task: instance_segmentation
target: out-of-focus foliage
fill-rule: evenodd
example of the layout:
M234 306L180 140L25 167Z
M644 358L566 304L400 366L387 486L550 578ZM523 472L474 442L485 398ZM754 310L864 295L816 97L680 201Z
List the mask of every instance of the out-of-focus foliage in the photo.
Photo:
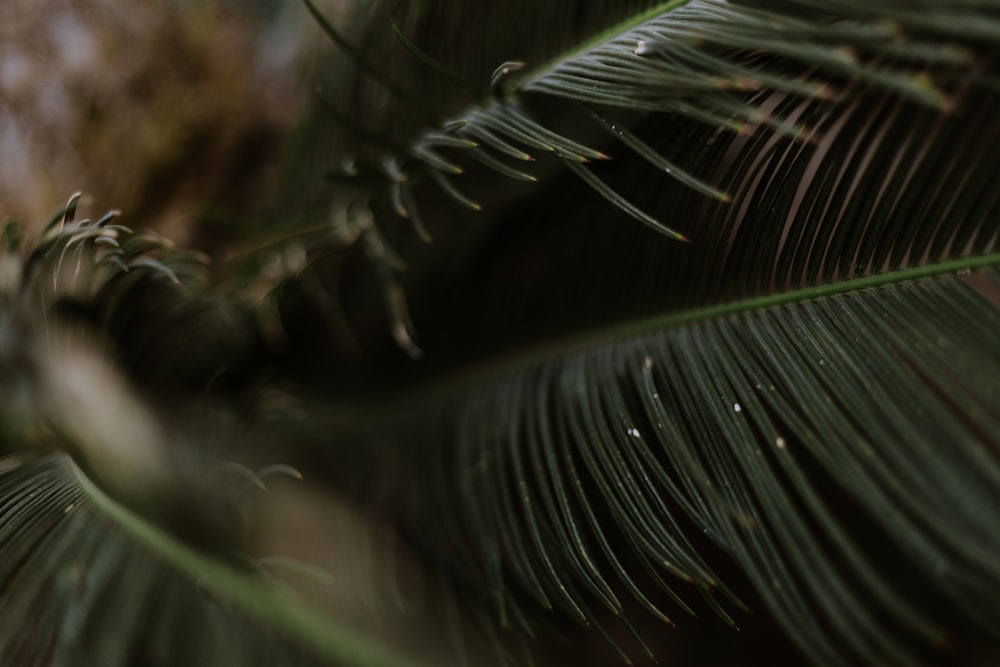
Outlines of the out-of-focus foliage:
M36 223L45 219L69 191L80 190L99 206L107 201L182 243L205 239L192 230L199 220L222 225L258 209L271 186L284 135L301 111L301 51L308 32L306 18L284 6L273 17L245 2L174 3L157 0L138 0L127 5L99 0L60 2L11 0L0 7L0 99L0 216Z

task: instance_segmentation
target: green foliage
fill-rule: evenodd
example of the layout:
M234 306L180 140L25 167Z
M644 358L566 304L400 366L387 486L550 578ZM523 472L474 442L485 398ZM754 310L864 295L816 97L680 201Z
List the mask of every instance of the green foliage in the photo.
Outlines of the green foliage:
M0 651L11 664L180 664L207 665L227 663L240 664L296 665L323 662L393 666L407 663L367 644L266 586L262 580L207 558L163 533L100 491L77 467L61 456L36 460L5 459L0 485L4 502L3 542L6 546L1 577L6 583L3 613L8 620L28 619L28 623L8 625L0 644Z
M34 464L15 459L1 479L5 543L29 557L1 561L6 627L34 628L37 600L50 599L42 638L19 633L11 659L39 663L55 635L69 651L97 647L104 665L133 662L175 631L196 638L173 658L208 664L226 659L381 664L389 659L364 633L310 611L218 560L240 540L206 541L176 516L193 469L278 454L396 536L428 575L446 613L428 617L462 651L509 661L511 647L541 656L570 636L581 662L592 654L590 635L604 639L600 664L644 652L698 663L745 629L729 660L902 665L988 661L1000 654L1000 464L1000 264L995 113L1000 5L989 0L855 1L428 3L361 3L350 29L334 25L308 0L306 6L343 54L325 69L287 170L278 235L244 267L256 281L242 292L207 288L186 256L117 237L125 229L63 221L25 263L20 291L5 290L0 326L44 333L55 301L68 294L99 316L87 320L151 405L160 405L173 368L211 400L207 412L267 433L204 447L193 467L166 450L215 437L202 416L122 463L100 423L63 412L57 366L46 365L44 341L14 383L10 350L0 347L5 394L54 396L35 410L5 409L5 441L70 451L87 473L60 454ZM280 387L301 396L301 414L264 419L258 393ZM176 592L148 633L119 609L146 606L164 585ZM86 244L87 277L66 274L65 258ZM96 584L82 592L53 584L93 569ZM163 353L188 362L144 375L144 364ZM162 304L156 324L140 325L143 302ZM76 532L86 523L105 525L106 541ZM256 305L239 299L275 282L279 285ZM228 601L223 613L197 594L201 587ZM29 486L58 501L23 505ZM71 523L58 513L89 497ZM147 568L135 550L159 555Z

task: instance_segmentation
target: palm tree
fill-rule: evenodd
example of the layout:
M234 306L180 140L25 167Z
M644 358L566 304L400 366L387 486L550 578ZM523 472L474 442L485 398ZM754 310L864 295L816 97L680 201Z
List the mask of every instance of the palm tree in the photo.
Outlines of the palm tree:
M302 125L268 233L281 238L244 257L232 285L210 286L199 258L104 220L76 221L73 201L27 251L8 226L0 320L4 462L0 485L0 653L9 664L336 664L485 663L608 664L655 655L678 664L988 664L997 657L1000 613L1000 291L995 110L1000 7L988 0L868 0L361 4L343 32L308 0L305 6L339 49L319 71L315 108ZM375 578L353 598L327 560L361 545ZM372 623L359 599L374 594L391 599ZM326 534L331 524L362 532Z

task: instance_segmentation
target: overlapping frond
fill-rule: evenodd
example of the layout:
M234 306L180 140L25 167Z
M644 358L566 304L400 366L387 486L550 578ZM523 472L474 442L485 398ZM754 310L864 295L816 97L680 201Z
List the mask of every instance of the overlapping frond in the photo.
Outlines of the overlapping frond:
M888 105L880 113L924 114L928 120L949 115L965 95L968 80L988 65L997 40L995 7L988 3L928 3L902 14L893 3L833 4L819 2L743 3L705 2L654 4L623 19L619 12L608 13L608 28L576 48L517 67L502 65L493 85L494 95L407 140L372 144L359 153L347 145L331 147L330 167L342 178L355 178L363 187L334 190L334 201L346 194L352 206L372 210L371 222L360 236L378 236L377 247L391 247L408 263L405 273L379 253L365 252L374 260L393 329L407 334L394 337L404 349L412 349L415 333L398 295L424 291L429 274L496 236L511 203L546 197L547 189L561 187L560 172L571 172L613 207L656 231L680 240L705 236L687 211L720 202L735 216L742 216L748 199L734 205L735 188L747 186L717 167L723 148L782 146L788 159L821 155L841 128L837 120L867 113L858 98ZM658 208L615 174L626 172L691 204ZM708 230L715 251L730 247L712 226ZM736 165L740 178L770 166ZM471 219L440 200L484 213ZM682 132L691 136L682 145L663 140L666 134L679 138ZM435 238L434 249L421 248L417 239ZM637 158L649 165L649 175L633 168ZM680 184L704 199L693 199L673 185ZM407 113L404 99L395 101L401 114ZM351 158L342 169L336 164L346 153ZM345 116L338 114L331 124L343 124ZM642 130L656 125L656 136Z
M205 293L205 262L201 254L178 250L152 234L133 234L109 214L95 221L76 218L77 194L35 241L22 239L14 222L4 227L0 291L0 570L0 663L23 665L85 665L265 663L279 665L403 665L409 663L354 628L323 613L260 573L273 562L288 563L288 558L255 559L241 551L253 521L254 493L263 488L262 476L298 473L287 465L268 465L256 475L240 464L220 460L223 454L254 459L247 437L234 453L231 431L212 424L224 420L222 407L209 405L208 381L220 381L248 332L230 320L234 308L220 296L210 300ZM179 412L186 418L167 425L152 397L170 398L189 385L199 388L202 405Z
M998 473L997 224L995 89L998 7L991 2L867 3L796 2L693 2L657 7L539 68L512 69L500 78L497 97L412 144L408 154L388 162L384 213L412 214L431 180L451 199L495 211L484 229L468 232L437 204L420 216L440 247L422 256L413 245L401 253L417 276L402 276L427 362L422 369L402 371L364 362L386 382L403 381L391 410L381 401L357 417L354 434L407 473L387 486L397 489L395 518L427 554L484 597L505 627L535 627L539 607L607 632L609 616L634 625L636 604L663 621L707 607L738 624L748 595L769 612L803 653L819 664L914 664L995 651L997 606ZM528 182L500 194L482 185L509 177ZM682 232L690 244L669 243L662 226ZM475 155L498 174L472 176ZM656 231L621 223L636 216Z
M844 19L821 3L797 8L812 13L804 15L721 2L672 3L643 14L643 18L597 46L562 57L539 71L525 73L504 97L473 111L452 125L451 145L437 132L423 137L412 147L411 156L438 173L461 173L461 168L431 151L441 145L453 146L463 138L475 143L467 147L533 159L528 150L552 153L567 161L567 166L608 199L632 216L675 237L683 237L635 208L600 180L576 164L610 157L545 127L524 104L537 103L537 95L550 100L572 100L587 106L641 112L667 112L738 132L749 124L771 123L795 135L806 131L787 119L776 117L760 104L761 100L745 99L744 92L766 88L807 99L834 99L843 95L845 81L891 90L926 104L943 108L948 102L946 94L927 72L928 66L968 67L974 56L951 41L973 38L996 39L995 18L972 12L937 21L916 11L909 21L894 6L869 6L866 15ZM591 108L588 113L629 148L646 157L654 166L705 194L728 202L729 195L697 179L635 137L622 122L609 121ZM765 53L783 58L777 66L768 58L734 59L733 53L741 50ZM808 74L792 74L789 63L799 64ZM916 37L904 36L916 27L925 31ZM809 68L822 69L823 79ZM875 58L886 62L872 67Z
M243 664L300 665L309 664L402 665L406 663L272 589L259 577L236 570L184 546L103 493L67 457L56 455L40 458L28 454L4 458L0 475L0 545L0 608L5 628L0 639L0 657L7 664L35 665L46 664L185 664L194 665Z

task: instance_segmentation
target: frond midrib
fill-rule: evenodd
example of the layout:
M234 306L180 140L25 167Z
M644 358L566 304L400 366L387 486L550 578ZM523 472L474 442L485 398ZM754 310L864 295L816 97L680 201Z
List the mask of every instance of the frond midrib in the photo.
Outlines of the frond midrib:
M639 12L591 37L572 49L563 52L527 72L526 80L532 80L542 78L556 69L563 63L608 41L624 34L636 27L656 17L688 4L691 0L669 0L647 9Z
M703 320L734 315L746 312L778 307L799 302L907 282L949 274L975 270L1000 263L1000 253L989 254L948 260L873 275L833 282L811 287L803 288L679 312L655 318L646 319L634 324L621 325L613 329L614 335L633 335Z
M199 587L232 604L242 612L271 627L317 654L338 664L377 667L406 667L410 663L391 653L384 647L369 641L304 606L281 598L279 594L243 576L221 563L193 550L104 493L70 457L65 457L64 462L86 498L100 514L168 565L198 583Z
M945 260L873 275L831 282L818 285L652 316L579 332L485 358L478 363L464 365L461 370L437 374L395 391L388 404L412 407L414 396L421 396L417 403L455 395L465 389L483 385L524 369L537 366L551 360L586 351L613 341L630 339L696 323L758 311L769 310L861 291L907 284L922 280L974 271L993 266L1000 267L1000 252ZM372 406L374 412L386 412L386 396L378 396Z

